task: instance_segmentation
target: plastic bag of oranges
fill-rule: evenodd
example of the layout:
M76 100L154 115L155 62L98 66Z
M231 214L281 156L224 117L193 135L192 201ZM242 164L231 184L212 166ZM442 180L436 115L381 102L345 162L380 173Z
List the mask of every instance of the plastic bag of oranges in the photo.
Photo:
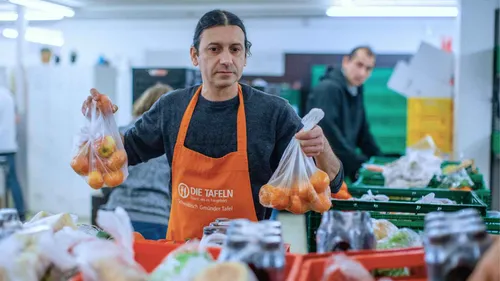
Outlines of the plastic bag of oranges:
M331 201L330 180L328 174L317 168L312 157L307 157L303 151L298 140L294 137L288 145L283 154L278 167L267 184L261 187L259 194L259 199L261 204L266 207L281 210L287 210L295 214L302 214L310 210L321 213L328 211L332 206ZM320 109L315 108L310 111L302 120L304 131L311 130L324 116L324 112Z
M83 127L75 139L73 157L70 164L74 171L85 179L89 186L95 189L99 189L103 187L115 187L124 182L128 175L128 168L127 157L119 130L114 118L112 111L112 104L107 97L103 97L104 101L98 107L95 100L89 108L90 112L87 125ZM108 103L111 110L105 110Z

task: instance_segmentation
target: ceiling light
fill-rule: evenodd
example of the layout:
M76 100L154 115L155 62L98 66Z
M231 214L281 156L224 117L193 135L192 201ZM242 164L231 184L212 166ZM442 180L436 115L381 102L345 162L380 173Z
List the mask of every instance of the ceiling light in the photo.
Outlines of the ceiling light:
M57 46L60 47L64 45L64 41L62 32L58 31L39 28L27 28L25 35L25 40L29 42L47 45ZM2 35L7 38L13 39L17 38L19 34L16 29L7 28L2 31Z
M327 10L326 15L332 17L458 17L458 8L454 7L421 7L399 6L388 6L384 7L378 6L355 6L345 7L333 6Z
M64 16L56 14L51 14L40 12L33 11L29 11L25 14L25 18L29 21L47 21L60 20L64 18ZM18 14L15 12L0 12L0 22L3 21L16 21L18 18Z
M44 1L38 0L9 0L11 3L19 5L24 6L31 9L42 11L52 14L59 14L65 17L73 17L75 14L74 10L70 8L65 6Z

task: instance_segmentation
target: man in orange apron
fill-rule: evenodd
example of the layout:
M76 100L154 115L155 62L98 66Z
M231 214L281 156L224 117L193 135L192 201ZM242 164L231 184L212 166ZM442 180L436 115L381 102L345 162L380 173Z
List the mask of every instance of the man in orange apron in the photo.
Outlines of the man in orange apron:
M172 195L171 211L167 239L177 241L202 237L202 228L217 218L244 218L255 221L269 218L271 211L260 205L258 197L259 188L269 180L290 140L295 137L301 141L303 151L309 156L314 157L319 168L328 173L332 181L332 192L337 192L341 188L343 177L342 166L327 142L320 127L316 127L306 133L300 132L301 120L286 100L276 96L269 95L238 82L241 77L251 45L247 40L245 27L237 16L226 11L215 10L203 15L196 28L191 53L192 64L200 68L204 84L175 91L161 98L124 136L124 144L128 157L128 165L134 165L165 154L172 169L171 187ZM92 95L88 100L100 100L101 94L92 89ZM85 102L83 110L89 105Z

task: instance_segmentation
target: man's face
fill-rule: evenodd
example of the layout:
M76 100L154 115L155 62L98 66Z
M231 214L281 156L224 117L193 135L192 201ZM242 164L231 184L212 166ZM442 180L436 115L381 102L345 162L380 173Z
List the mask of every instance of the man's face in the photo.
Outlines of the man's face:
M199 66L203 79L203 83L211 84L217 88L225 88L230 86L237 82L242 76L243 69L246 63L245 36L242 30L237 26L217 26L202 31L198 54L193 46L191 49L191 58L194 66Z
M361 86L370 76L375 65L375 56L371 56L367 54L366 50L360 49L350 58L347 56L343 58L342 66L345 75L350 85L355 86Z

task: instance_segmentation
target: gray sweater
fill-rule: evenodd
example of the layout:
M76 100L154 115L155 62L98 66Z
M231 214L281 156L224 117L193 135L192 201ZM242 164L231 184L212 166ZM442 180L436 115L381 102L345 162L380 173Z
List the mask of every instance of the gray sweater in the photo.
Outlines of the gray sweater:
M266 184L277 167L283 153L289 142L302 127L301 120L289 103L281 97L270 95L242 84L247 126L247 148L251 186L253 197L247 199L253 201L258 220L266 219L270 217L271 212L259 203L258 193L262 185ZM124 136L129 165L135 165L166 154L170 166L181 120L188 105L198 86L188 88L177 90L160 98L149 111L144 114ZM237 150L236 129L237 112L239 104L238 97L225 101L213 102L200 96L190 123L184 145L188 148L210 157L218 158ZM343 178L343 170L332 183L332 189L335 193L341 186ZM169 181L169 190L171 190L171 181Z
M107 209L114 209L119 206L125 209L128 213L132 221L135 221L167 225L169 219L171 199L170 189L168 188L170 180L170 167L166 157L163 155L150 160L146 163L142 163L128 168L129 175L125 182L112 190L108 201L105 207ZM132 124L119 130L123 133L133 126Z

